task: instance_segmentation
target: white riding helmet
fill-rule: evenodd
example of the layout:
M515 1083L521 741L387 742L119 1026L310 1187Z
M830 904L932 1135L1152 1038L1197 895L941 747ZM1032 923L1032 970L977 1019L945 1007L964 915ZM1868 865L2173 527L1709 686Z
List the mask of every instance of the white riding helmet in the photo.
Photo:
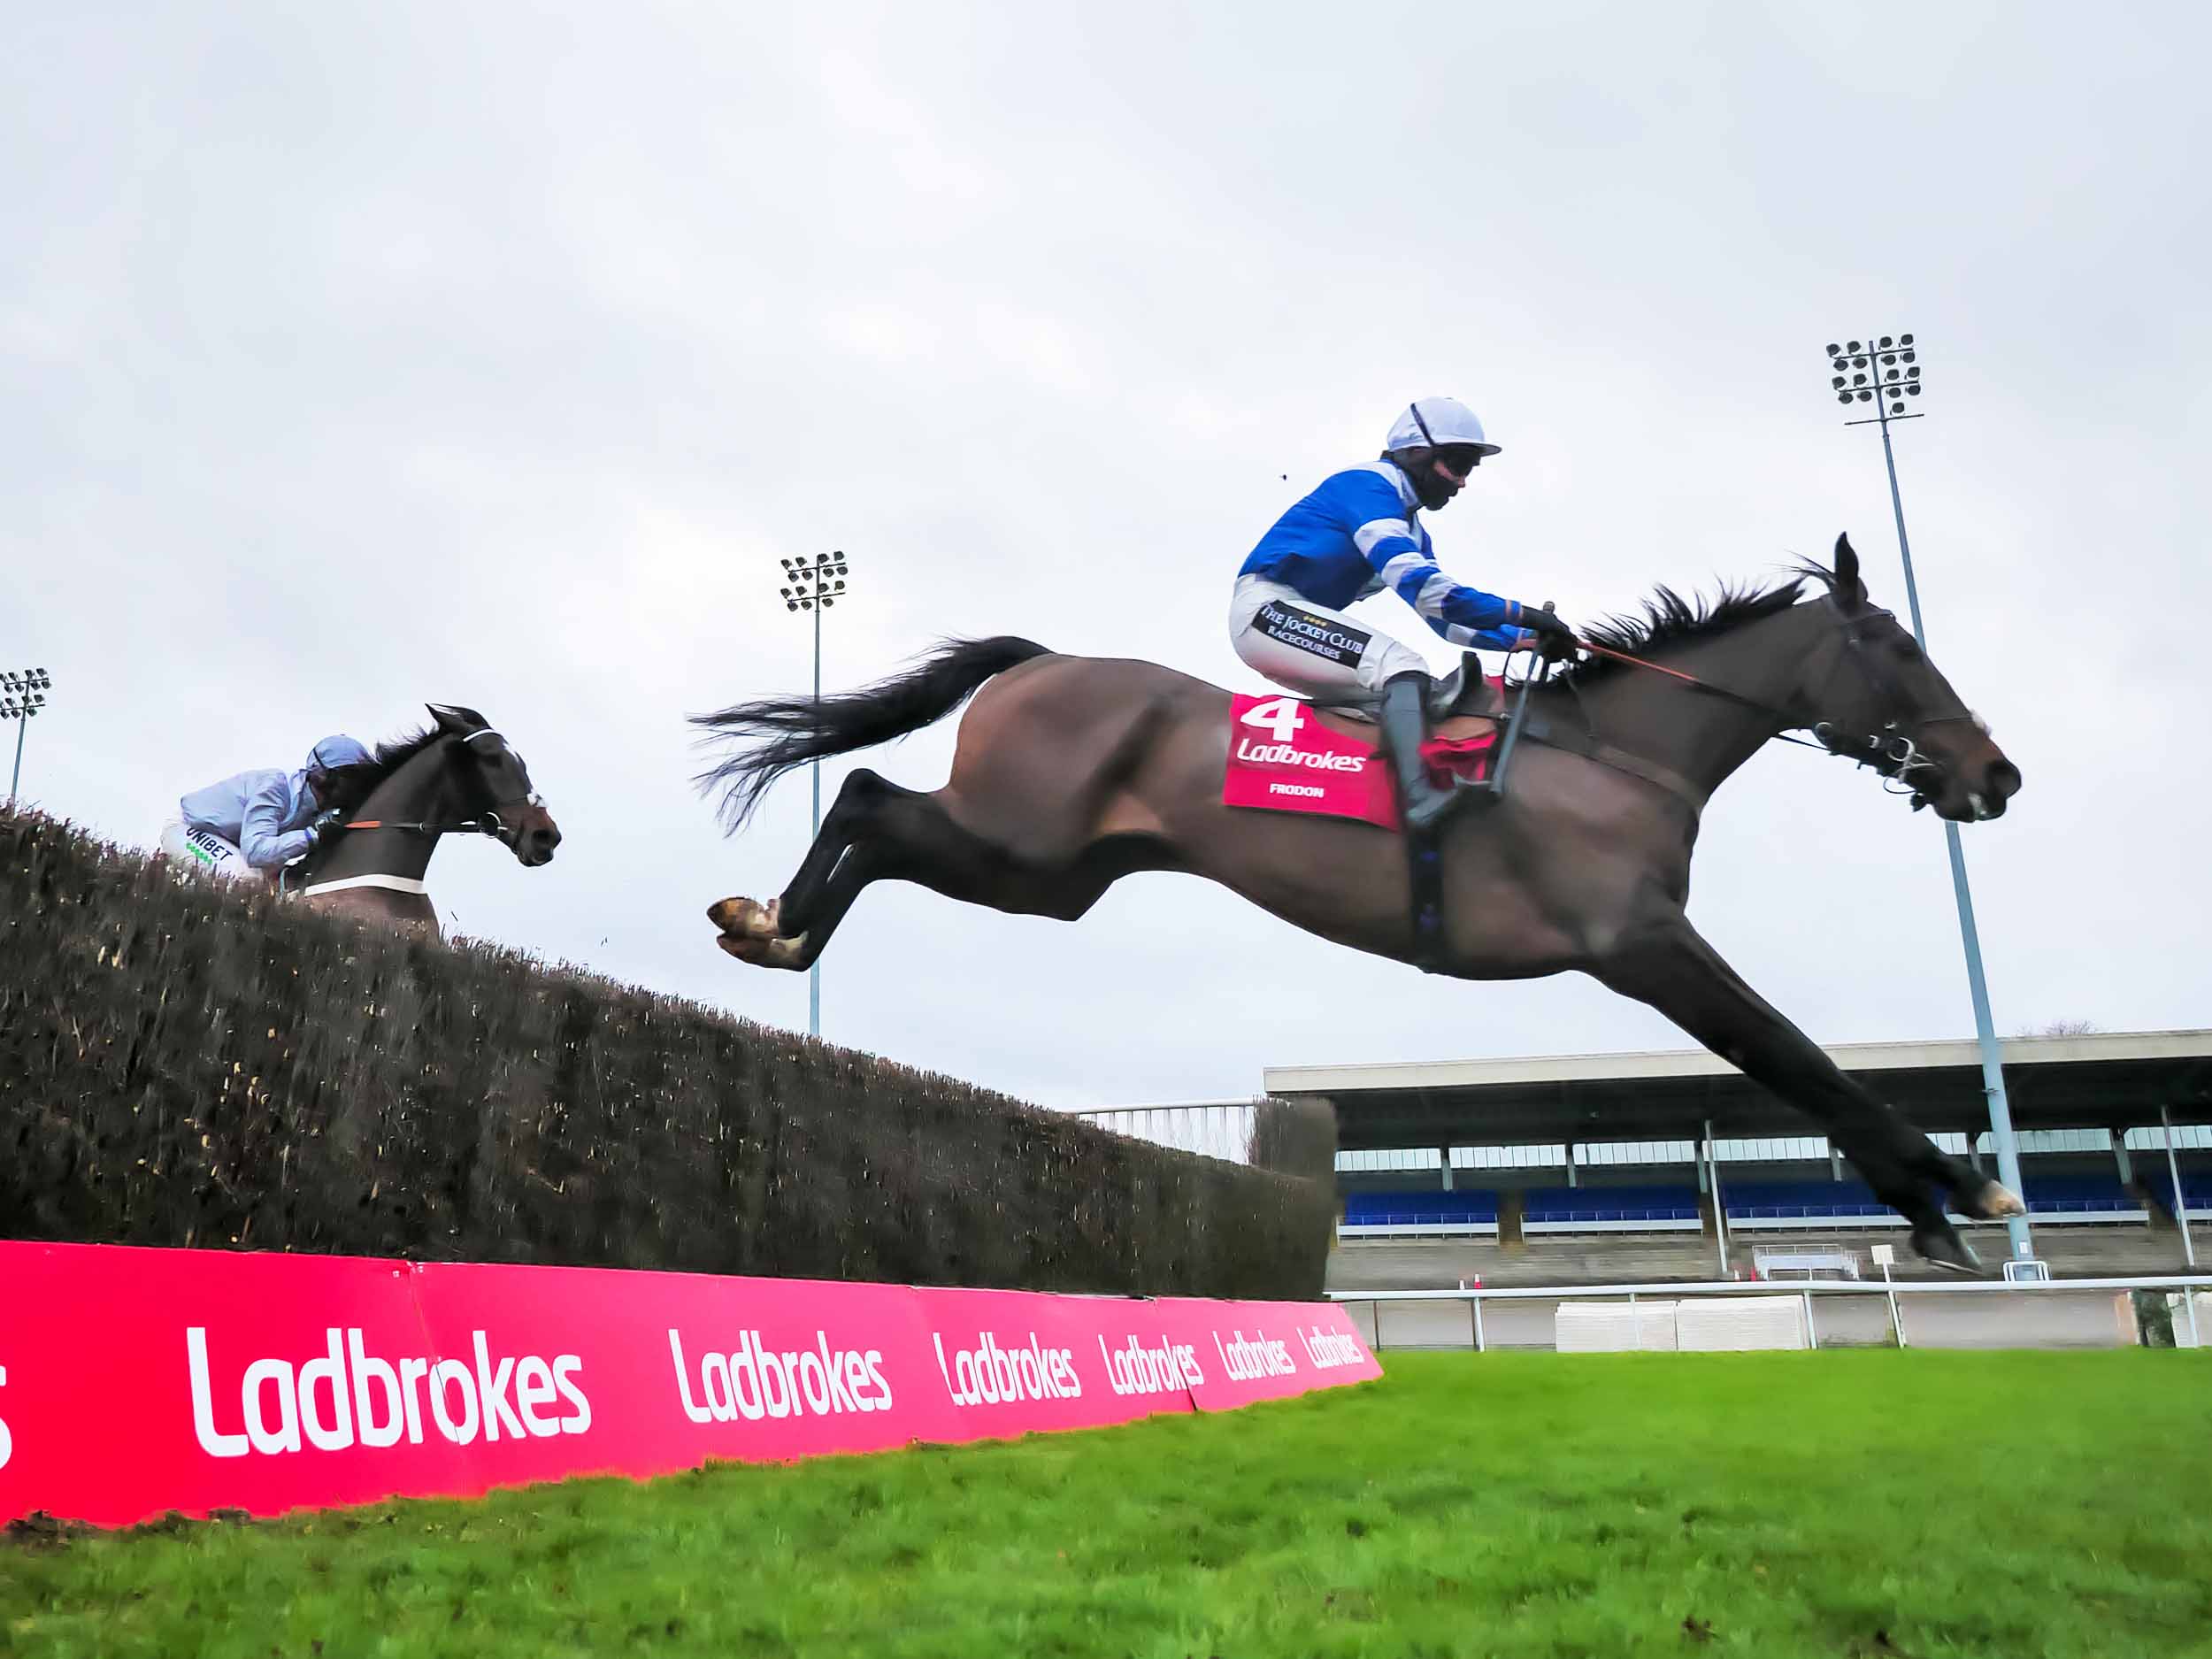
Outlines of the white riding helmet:
M1501 447L1487 441L1480 420L1466 404L1448 396L1416 399L1392 426L1385 449L1390 454L1414 448L1473 447L1485 457L1501 453Z

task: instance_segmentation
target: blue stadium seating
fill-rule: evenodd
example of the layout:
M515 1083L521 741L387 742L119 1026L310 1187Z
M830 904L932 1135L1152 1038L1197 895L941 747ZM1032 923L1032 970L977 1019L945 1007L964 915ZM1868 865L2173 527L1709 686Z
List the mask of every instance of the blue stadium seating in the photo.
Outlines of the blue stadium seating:
M2182 1187L2193 1218L2212 1211L2212 1175L2185 1169L2182 1170ZM2158 1155L2160 1166L2152 1171L2142 1171L2147 1159L2138 1154L2138 1170L2144 1172L2143 1186L2156 1195L2170 1214L2174 1210L2172 1184L2164 1167L2162 1153Z
M2141 1210L2141 1203L2121 1186L2116 1172L2100 1176L2024 1174L2024 1196L2032 1214L2083 1214Z
M1407 1192L1363 1192L1346 1194L1343 1221L1351 1225L1432 1225L1459 1223L1495 1224L1498 1217L1498 1194L1493 1191L1468 1190L1446 1191L1432 1190Z
M1732 1220L1789 1220L1816 1217L1847 1218L1890 1214L1862 1181L1825 1179L1761 1181L1730 1179L1724 1166L1721 1187L1727 1214Z
M1535 1188L1524 1194L1524 1222L1545 1225L1574 1223L1598 1225L1634 1222L1696 1222L1700 1217L1697 1190L1689 1185L1662 1185Z
M1885 1217L1892 1213L1858 1180L1760 1181L1728 1180L1724 1171L1723 1189L1728 1217L1747 1221ZM2086 1216L2139 1213L2141 1205L2124 1189L2114 1176L2026 1175L2024 1180L2031 1215Z

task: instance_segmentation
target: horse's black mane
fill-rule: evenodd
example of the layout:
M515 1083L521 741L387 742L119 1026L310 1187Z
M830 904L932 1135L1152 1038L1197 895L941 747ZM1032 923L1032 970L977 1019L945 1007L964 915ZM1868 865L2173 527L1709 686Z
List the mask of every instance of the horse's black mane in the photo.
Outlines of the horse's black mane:
M1832 587L1835 577L1828 568L1807 559L1783 582L1764 588L1722 583L1717 595L1685 597L1663 584L1643 602L1640 615L1612 615L1583 627L1581 636L1596 644L1636 656L1647 656L1671 646L1719 634L1790 608L1799 600L1803 583L1814 579ZM1550 684L1586 686L1627 666L1610 658L1592 655L1552 673Z
M434 726L377 745L372 759L334 770L332 775L334 802L349 810L357 810L381 784L404 764L447 734L442 727Z
M420 731L379 744L376 749L373 763L380 782L433 743L447 734L443 728L434 725Z

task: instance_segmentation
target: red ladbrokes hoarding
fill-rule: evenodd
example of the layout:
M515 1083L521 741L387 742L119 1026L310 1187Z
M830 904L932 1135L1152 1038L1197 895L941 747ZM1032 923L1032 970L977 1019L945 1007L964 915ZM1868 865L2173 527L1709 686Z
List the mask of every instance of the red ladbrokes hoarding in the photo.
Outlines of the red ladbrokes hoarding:
M1120 1423L1157 1412L1220 1409L1380 1375L1342 1310L1328 1304L1132 1299L664 1273L0 1241L0 1521L39 1510L105 1525L229 1508L262 1515L406 1495L476 1495L491 1487L587 1473L662 1474L715 1459L771 1461Z

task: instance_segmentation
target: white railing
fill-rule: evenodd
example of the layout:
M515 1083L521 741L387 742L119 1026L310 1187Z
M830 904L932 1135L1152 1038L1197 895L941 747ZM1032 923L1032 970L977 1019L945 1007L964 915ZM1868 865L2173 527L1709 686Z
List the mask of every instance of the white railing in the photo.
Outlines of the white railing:
M1265 1096L1242 1099L1079 1109L1071 1114L1112 1133L1179 1150L1241 1164L1248 1164L1258 1106L1265 1103Z
M1381 1307L1390 1302L1467 1302L1475 1350L1487 1351L1482 1310L1486 1302L1638 1299L1639 1295L1676 1300L1693 1295L1796 1295L1803 1297L1809 1347L1819 1346L1811 1314L1815 1296L1886 1296L1893 1331L1900 1347L1907 1347L1899 1297L1989 1294L2032 1296L2088 1291L2179 1290L2193 1348L2203 1348L2196 1293L2212 1287L2212 1274L2007 1280L1811 1282L1721 1281L1509 1288L1327 1291L1329 1300L1348 1304L1374 1304L1372 1348L1384 1348Z

